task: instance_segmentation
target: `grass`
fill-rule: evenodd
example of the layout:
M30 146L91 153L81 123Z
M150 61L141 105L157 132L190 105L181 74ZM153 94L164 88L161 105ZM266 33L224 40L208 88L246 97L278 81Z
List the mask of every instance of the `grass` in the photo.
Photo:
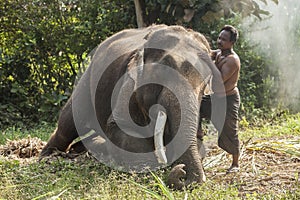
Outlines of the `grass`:
M27 129L29 128L23 127L10 127L3 130L0 129L0 145L3 144L5 144L7 140L16 140L28 137L29 136L33 138L33 137L37 137L43 140L43 141L47 141L51 134L54 130L55 129L55 125L44 122L45 123L42 123L33 128Z
M300 132L300 114L283 116L275 121L270 122L266 121L263 125L256 127L248 125L241 128L240 135L240 139L245 142L251 139L254 142L244 151L252 152L249 163L251 168L257 175L251 178L244 179L239 176L234 176L228 177L218 176L222 171L223 163L216 163L205 170L209 175L206 183L194 187L194 189L188 189L181 191L172 191L164 185L169 168L145 174L129 174L116 171L96 162L92 159L80 158L71 160L59 157L55 159L38 162L34 160L29 161L0 156L0 199L243 199L300 199L299 173L297 171L285 175L281 174L277 175L283 177L278 185L289 184L284 190L277 190L276 187L265 192L263 196L256 190L249 190L250 186L241 194L241 190L248 182L257 178L263 180L276 175L270 175L273 168L266 170L269 166L261 166L263 162L259 162L258 155L263 154L269 156L280 154L282 157L275 157L276 162L285 163L285 155L287 161L295 162L296 168L299 161L299 150L290 145L299 144ZM6 143L7 139L13 140L29 137L38 137L45 141L49 138L55 127L51 124L44 123L32 129L18 128L11 127L0 132L0 145ZM291 154L285 154L277 149L280 147L284 147L292 149ZM271 140L277 142L272 151L263 147L268 145ZM287 137L291 141L297 141L294 143L288 143L284 142ZM218 151L216 156L219 156L224 151ZM223 161L229 158L227 157L222 157ZM276 185L277 179L273 178ZM273 165L278 168L281 165ZM276 158L282 159L277 161ZM283 180L288 180L283 183Z
M299 135L300 129L300 113L296 113L298 114L288 115L284 115L280 117L275 120L269 120L260 121L259 123L250 125L247 122L242 124L247 124L246 126L242 126L241 134L240 135L242 139L248 139L253 137L256 138L271 138L275 136L278 137L284 136L283 137Z
M22 166L17 163L9 163L1 164L1 172L5 172L0 186L1 198L8 199L39 199L60 197L66 199L156 199L196 199L200 198L211 199L219 199L238 198L238 191L234 186L216 185L212 182L208 182L204 185L192 191L172 191L166 187L163 182L156 179L160 176L165 177L160 173L154 174L132 175L121 173L111 170L103 170L104 166L100 166L93 163L87 163L83 165L69 163L63 160L59 160L50 164L38 164L34 163L26 166Z

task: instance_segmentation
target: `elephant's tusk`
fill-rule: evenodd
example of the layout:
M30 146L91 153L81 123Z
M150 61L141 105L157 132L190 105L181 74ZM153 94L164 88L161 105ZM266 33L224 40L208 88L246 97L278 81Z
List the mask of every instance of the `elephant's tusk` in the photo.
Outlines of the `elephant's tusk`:
M166 164L167 162L166 154L165 153L165 149L163 143L163 137L164 129L166 122L167 116L165 112L161 111L159 111L158 114L155 126L154 134L154 138L155 154L159 163Z

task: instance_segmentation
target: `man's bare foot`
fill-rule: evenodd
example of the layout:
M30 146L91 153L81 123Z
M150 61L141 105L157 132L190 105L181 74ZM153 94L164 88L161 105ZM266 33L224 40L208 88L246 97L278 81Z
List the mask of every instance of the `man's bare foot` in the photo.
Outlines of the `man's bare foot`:
M202 142L203 140L203 138L205 134L204 134L203 130L199 129L197 132L197 138L201 140Z
M227 170L226 174L232 173L236 173L239 172L240 168L237 166L232 166Z
M239 154L233 154L232 157L233 159L231 167L228 169L226 173L235 173L239 172L239 168L240 170L238 162L239 160Z

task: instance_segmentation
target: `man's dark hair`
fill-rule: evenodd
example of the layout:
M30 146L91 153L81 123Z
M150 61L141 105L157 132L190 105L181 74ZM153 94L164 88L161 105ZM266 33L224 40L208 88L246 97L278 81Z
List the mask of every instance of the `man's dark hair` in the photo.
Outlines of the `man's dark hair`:
M230 32L231 35L230 40L230 41L235 42L237 41L239 35L237 29L234 27L230 25L226 25L220 30L222 31L224 30Z

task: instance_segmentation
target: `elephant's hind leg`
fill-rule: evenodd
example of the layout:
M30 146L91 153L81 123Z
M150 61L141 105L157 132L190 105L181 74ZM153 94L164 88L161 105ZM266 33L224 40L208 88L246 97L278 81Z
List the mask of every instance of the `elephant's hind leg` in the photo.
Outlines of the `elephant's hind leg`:
M40 154L40 157L44 157L49 155L53 153L55 150L62 151L64 151L63 152L67 150L72 141L78 137L78 135L74 122L72 112L72 103L68 102L62 111L58 121L58 126L52 135Z

